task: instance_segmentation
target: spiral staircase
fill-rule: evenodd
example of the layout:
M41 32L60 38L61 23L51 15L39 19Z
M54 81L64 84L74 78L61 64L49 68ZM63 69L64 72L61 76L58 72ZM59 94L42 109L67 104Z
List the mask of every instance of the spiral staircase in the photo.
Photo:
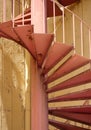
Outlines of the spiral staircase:
M26 9L24 13L23 19L24 25L22 25L22 14L21 14L14 19L14 28L13 26L13 22L11 21L5 22L0 24L0 37L3 37L12 40L16 42L28 50L31 55L32 55L35 60L36 58L38 68L41 69L41 74L43 77L43 84L46 85L46 90L45 90L48 95L48 104L52 104L54 105L49 105L48 111L50 116L52 116L53 117L49 119L49 124L53 126L57 129L68 130L90 130L91 120L91 104L90 106L88 102L86 105L86 100L87 102L91 97L91 88L80 90L80 86L83 85L87 84L91 82L91 74L90 63L90 59L87 58L78 54L74 53L74 46L72 46L58 42L54 42L53 39L54 39L54 35L52 34L48 34L34 33L34 28L31 24L30 18L31 16L31 9ZM84 99L85 103L82 105L71 105L63 107L63 106L59 107L55 106L55 103L60 103L69 101L70 103L73 101L80 101ZM59 0L60 3L65 6L69 5L77 1L78 0ZM48 1L48 12L47 16L49 17L53 17L52 8L52 2ZM66 90L70 88L75 89L79 91L72 92L68 92L65 94L63 94L61 92ZM78 70L76 74L74 74L67 78L63 78L65 79L63 81L62 78L71 73L75 73L76 70ZM57 6L56 8L56 15L61 15L60 11L59 10ZM60 120L55 120L55 117L58 117L58 119L64 118L67 121L63 122ZM85 69L79 70L82 68L87 65L89 65L89 67ZM72 124L68 122L69 120L75 122L75 123ZM76 125L76 122L82 124L80 126ZM56 92L60 92L62 94L56 95ZM83 127L83 125L87 125L88 127L87 128ZM49 95L54 94L54 97Z

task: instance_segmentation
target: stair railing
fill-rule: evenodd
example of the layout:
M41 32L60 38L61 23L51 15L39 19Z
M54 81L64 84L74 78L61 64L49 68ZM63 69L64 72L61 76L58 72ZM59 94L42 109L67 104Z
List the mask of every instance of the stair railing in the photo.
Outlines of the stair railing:
M75 32L76 30L75 26L76 22L76 18L80 23L80 39L81 45L80 43L81 48L80 46L81 50L80 51L82 56L84 56L84 39L83 35L84 31L83 29L84 27L88 30L88 34L85 35L88 35L88 43L85 44L88 44L89 48L89 57L91 60L91 27L83 20L76 14L72 11L66 7L65 7L62 5L56 0L49 0L53 2L53 17L54 21L53 19L54 32L55 38L56 36L56 31L57 29L56 24L55 7L56 6L59 8L62 13L62 29L63 27L62 31L63 35L62 33L63 36L62 41L64 43L66 43L65 28L65 10L72 15L72 26L73 30L72 28L72 33L73 37L72 35L73 43L74 48L76 48L76 36Z

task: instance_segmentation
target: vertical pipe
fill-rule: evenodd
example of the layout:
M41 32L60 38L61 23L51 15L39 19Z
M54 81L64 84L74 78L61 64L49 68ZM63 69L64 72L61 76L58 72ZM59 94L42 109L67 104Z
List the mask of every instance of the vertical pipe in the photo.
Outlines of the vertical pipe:
M38 33L37 32L45 33L46 31L46 23L47 19L46 16L47 18L46 12L47 8L46 7L46 0L38 0L40 1L35 0L31 0L31 24L34 25L34 32Z
M43 13L44 11L43 16L43 32L47 33L45 32L47 32L47 8L45 8L47 4L46 0L43 0Z
M81 54L83 57L83 22L81 20L80 24L81 34Z
M47 99L47 95L45 91L45 87L42 83L42 79L41 76L40 71L35 60L31 56L31 130L48 130L48 112ZM44 3L43 0L31 0L31 22L34 26L34 33L45 33L46 31L46 0L44 0Z
M6 0L3 0L3 22L6 22Z
M75 49L75 15L73 13L72 15L73 27L73 45ZM75 54L75 50L74 48L74 52Z

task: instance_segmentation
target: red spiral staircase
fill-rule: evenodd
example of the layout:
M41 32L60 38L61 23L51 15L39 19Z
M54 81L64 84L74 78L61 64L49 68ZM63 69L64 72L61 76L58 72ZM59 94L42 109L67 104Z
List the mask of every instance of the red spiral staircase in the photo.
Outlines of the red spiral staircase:
M77 73L71 77L62 81L60 81L61 78L66 75L86 65L90 64L90 59L84 57L73 53L74 47L69 45L57 42L53 42L54 35L52 34L48 34L34 33L33 30L34 27L32 26L30 21L31 13L31 9L27 9L24 13L23 20L24 18L24 25L22 25L22 14L21 14L14 19L14 29L13 26L13 22L11 21L5 22L0 24L0 36L14 41L16 42L28 50L31 55L32 55L35 60L36 58L38 68L41 69L41 74L43 78L43 84L46 85L46 92L49 96L52 93L56 92L70 88L74 88L77 87L78 91L65 94L48 98L48 102L49 104L56 103L61 103L67 101L78 101L91 99L91 88L82 90L79 90L80 85L86 84L91 82L91 72L90 67L86 70ZM49 119L49 124L61 130L90 130L89 126L91 125L91 107L88 103L88 105L84 105L84 104L79 106L79 103L76 107L73 103L73 105L65 107L49 107L48 109L49 115L53 115L53 119ZM63 118L72 121L80 123L84 125L88 125L88 128L84 128L82 125L78 126L76 124L72 124L55 120L55 117ZM53 7L52 6L52 2L48 1L47 16L52 18L53 14L52 11ZM77 1L78 0L58 0L62 5L66 6L71 4ZM52 73L50 73L50 70L56 66L59 62L63 60L67 55L69 57L62 63L57 67L56 67ZM57 6L56 7L56 15L57 15L61 14ZM54 81L57 81L58 79L59 81L55 83ZM50 88L50 84L52 84L51 86Z

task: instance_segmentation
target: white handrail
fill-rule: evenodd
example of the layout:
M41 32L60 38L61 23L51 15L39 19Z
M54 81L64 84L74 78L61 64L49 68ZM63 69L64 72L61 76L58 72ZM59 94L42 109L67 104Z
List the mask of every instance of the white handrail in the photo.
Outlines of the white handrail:
M83 21L81 22L87 26L87 28L91 28L84 20L81 19L83 18L81 18L76 14L72 11L66 7L65 7L59 3L59 2L55 0L51 0L51 1L55 1L55 3L59 8L62 12L62 7L66 10L72 14L74 14L74 16L78 19L80 20L78 21Z
M73 25L73 44L75 48L75 46L76 42L75 44L76 40L75 29L75 19L79 20L80 24L80 31L81 45L81 55L83 56L84 55L84 51L83 38L83 28L84 26L88 29L89 43L88 42L89 46L89 54L91 59L91 48L90 50L91 46L90 43L91 45L91 28L85 21L72 11L66 7L65 7L62 5L56 0L51 0L49 1L55 2L55 3L62 13L63 17L63 21L62 19L63 23L63 43L65 43L65 21L64 16L65 18L64 11L64 10L68 11L72 16L72 20L73 24L72 27Z

